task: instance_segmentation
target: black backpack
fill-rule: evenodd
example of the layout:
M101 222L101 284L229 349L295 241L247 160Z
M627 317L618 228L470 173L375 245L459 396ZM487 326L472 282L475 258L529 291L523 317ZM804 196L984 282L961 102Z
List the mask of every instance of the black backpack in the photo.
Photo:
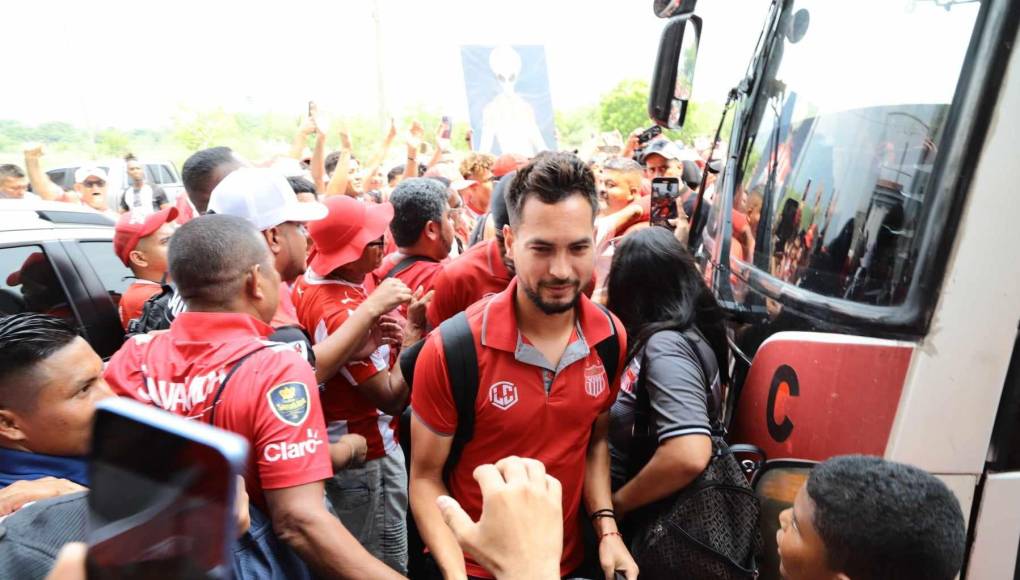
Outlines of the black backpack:
M157 330L166 330L170 328L171 323L176 316L186 308L183 300L172 285L163 283L160 292L152 296L144 303L141 315L137 318L130 320L126 332L128 337L138 334L142 334Z

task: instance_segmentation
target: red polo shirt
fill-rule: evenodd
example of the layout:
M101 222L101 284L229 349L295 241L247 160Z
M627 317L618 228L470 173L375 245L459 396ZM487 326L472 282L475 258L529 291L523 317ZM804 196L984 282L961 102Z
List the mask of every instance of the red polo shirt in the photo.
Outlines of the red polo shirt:
M434 262L428 259L423 259L413 263L394 277L404 282L414 293L420 286L425 293L432 289L435 276L443 270L443 264L439 262ZM380 267L375 270L372 275L376 286L384 280L384 276L403 259L408 256L398 251L386 256L382 261ZM402 304L398 309L400 315L406 318L407 306Z
M331 477L333 472L327 445L327 436L314 373L306 361L289 346L264 341L274 331L271 327L246 314L183 312L173 321L169 333L137 335L127 341L109 362L103 376L114 392L186 417L204 421L221 382L237 360L267 344L272 346L258 351L240 365L224 390L217 406L214 425L245 437L252 447L245 478L246 490L259 508L266 508L263 490L295 487Z
M549 474L561 481L563 491L564 547L561 571L564 575L579 567L583 558L578 512L581 506L586 459L592 425L600 414L609 410L619 389L619 381L610 382L594 346L612 333L609 316L583 296L580 301L576 329L558 367L553 367L518 331L514 304L517 282L512 282L506 290L466 310L478 353L479 380L474 437L465 445L461 458L449 477L449 492L476 521L480 517L482 504L481 490L471 475L476 467L512 455L542 460ZM439 332L432 332L416 363L412 404L415 415L437 434L452 435L456 430L457 414L450 390ZM621 322L613 318L620 346L619 369L623 369L627 342ZM490 573L466 556L468 575L492 578Z
M357 385L365 382L391 366L389 345L382 345L366 359L349 361L325 384L322 402L325 419L330 425L330 435L337 437L346 433L356 433L366 438L368 448L366 460L377 459L395 451L398 445L393 418L379 411L371 401L357 389ZM312 335L313 345L321 342L338 329L368 296L364 286L341 281L320 278L310 270L295 283L293 296L300 322Z
M435 293L427 309L427 316L430 326L434 328L445 320L466 309L472 304L486 296L503 291L508 285L513 276L501 260L499 243L495 238L475 245L459 257L446 264L435 276L432 282Z

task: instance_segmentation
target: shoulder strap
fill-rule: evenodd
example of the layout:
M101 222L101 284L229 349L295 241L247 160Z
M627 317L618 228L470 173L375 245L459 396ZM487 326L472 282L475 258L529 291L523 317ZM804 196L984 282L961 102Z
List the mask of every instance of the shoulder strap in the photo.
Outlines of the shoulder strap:
M473 436L475 423L475 408L479 386L479 375L477 355L473 336L468 321L466 313L461 312L440 324L439 331L441 336L452 397L457 411L457 425L448 457L444 466L444 478L448 478L450 471L458 463L464 447Z
M707 401L711 404L714 398L712 390L715 375L719 373L718 364L712 365L706 357L702 350L703 344L707 347L705 340L697 329L693 326L681 333L683 338L689 345L695 354L706 378L706 385L705 383ZM709 409L709 412L715 416L710 418L713 434L721 437L725 435L725 428L723 424L723 419L721 415L721 408Z
M386 273L381 279L386 279L397 276L397 275L411 267L415 263L422 261L436 262L436 260L425 256L416 255L414 256L407 256L401 260L389 270Z
M265 345L260 345L260 347L246 354L236 361L226 375L217 390L213 400L210 406L210 411L208 423L213 426L217 407L220 399L227 384L233 375L242 364L245 361L253 355L268 347Z
M608 379L611 385L618 379L620 350L619 343L619 339L615 323L609 310L603 305L593 302L608 317L612 331L610 336L596 344L595 348L601 359L603 365L606 370Z

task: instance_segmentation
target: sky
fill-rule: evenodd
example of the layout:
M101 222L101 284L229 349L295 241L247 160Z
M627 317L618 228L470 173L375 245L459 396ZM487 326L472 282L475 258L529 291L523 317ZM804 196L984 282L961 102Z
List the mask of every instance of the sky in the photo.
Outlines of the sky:
M13 119L29 124L62 120L79 126L133 128L166 126L181 108L301 114L313 99L325 115L396 115L417 107L467 121L467 105L459 50L461 45L536 44L545 45L554 109L569 110L594 103L622 79L650 79L660 34L666 21L653 16L651 0L449 0L428 2L407 0L289 0L285 2L190 0L159 2L108 0L76 1L36 0L5 5L6 21L4 40L6 47L22 47L5 64L8 78L19 79L14 87L6 86L0 99L0 119ZM768 7L768 0L701 0L697 11L705 20L694 88L694 100L724 101L727 90L742 78ZM382 70L382 99L377 71Z

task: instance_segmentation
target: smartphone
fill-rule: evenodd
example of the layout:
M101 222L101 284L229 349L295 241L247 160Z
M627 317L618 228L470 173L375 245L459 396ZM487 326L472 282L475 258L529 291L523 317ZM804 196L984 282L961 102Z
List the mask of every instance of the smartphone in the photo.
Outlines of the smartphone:
M89 469L91 490L88 496L87 575L90 580L130 580L146 578L174 578L192 580L231 578L232 551L236 534L235 501L238 475L242 473L248 459L248 441L232 433L123 398L109 398L97 404Z
M315 106L314 101L308 101L308 117L311 117L310 118L315 116Z
M639 145L643 145L650 141L662 133L662 129L659 125L654 125L644 131L638 135L638 139Z
M442 123L444 123L445 128L440 137L444 139L450 139L452 131L452 124L450 116L442 116Z
M652 180L650 200L650 224L671 228L675 225L669 222L678 218L678 211L676 205L676 199L681 192L679 178L671 177L657 177Z

